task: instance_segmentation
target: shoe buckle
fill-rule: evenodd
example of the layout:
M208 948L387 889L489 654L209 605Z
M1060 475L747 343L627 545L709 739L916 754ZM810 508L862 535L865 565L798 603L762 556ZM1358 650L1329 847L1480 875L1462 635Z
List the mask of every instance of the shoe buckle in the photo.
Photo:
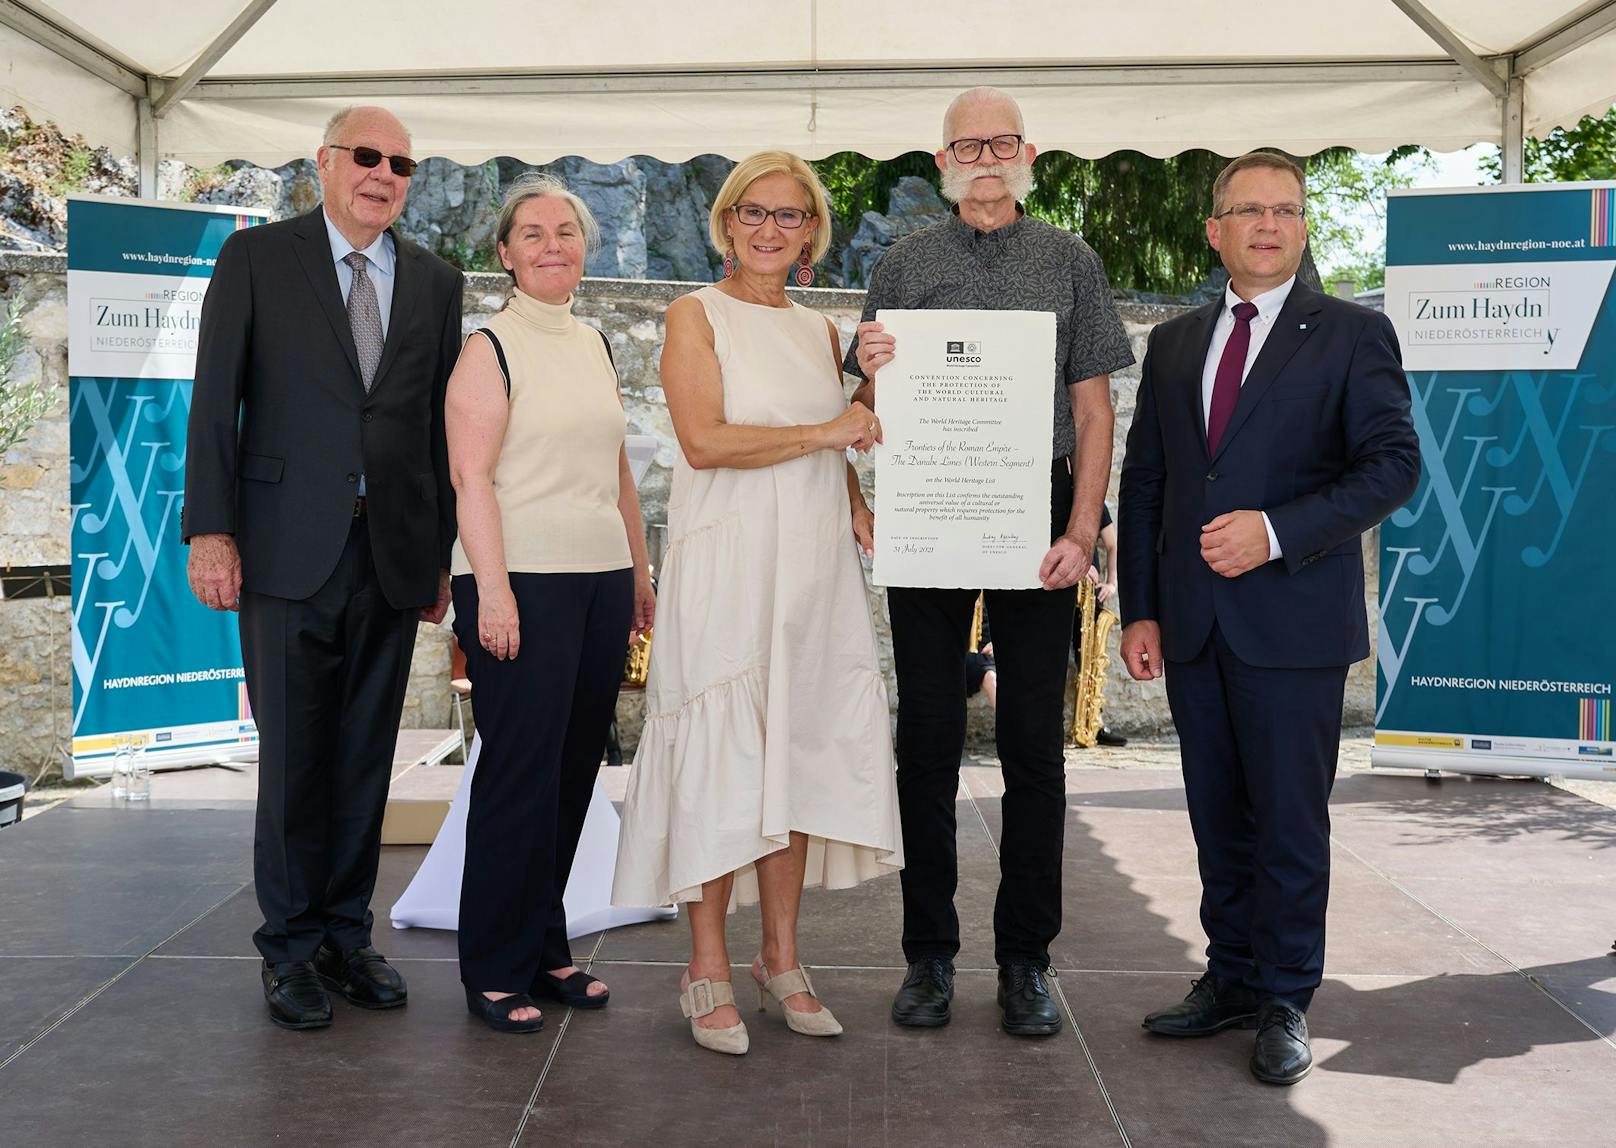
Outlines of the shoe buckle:
M687 991L691 1010L690 1014L693 1019L703 1017L714 1011L717 1006L714 1000L711 981L708 977L690 983Z

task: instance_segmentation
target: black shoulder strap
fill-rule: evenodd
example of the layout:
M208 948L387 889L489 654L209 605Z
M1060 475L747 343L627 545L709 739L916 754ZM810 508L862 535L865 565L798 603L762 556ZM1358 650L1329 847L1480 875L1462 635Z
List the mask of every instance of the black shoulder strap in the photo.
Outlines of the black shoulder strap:
M604 331L597 329L605 346L608 359L612 366L615 374L615 361L612 352L610 340Z
M475 332L484 336L490 343L496 355L498 363L503 379L508 400L511 393L511 386L510 373L505 353L499 340L492 331L485 327Z

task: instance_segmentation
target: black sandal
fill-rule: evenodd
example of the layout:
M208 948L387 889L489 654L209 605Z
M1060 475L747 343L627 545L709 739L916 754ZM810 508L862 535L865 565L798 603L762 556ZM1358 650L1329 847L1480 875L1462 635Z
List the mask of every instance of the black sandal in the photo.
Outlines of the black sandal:
M580 970L565 978L559 978L541 969L530 990L534 994L558 1001L570 1007L585 1009L603 1008L609 1000L610 991L591 996L587 991L590 985L598 983L598 979Z
M535 1033L543 1028L543 1017L533 1020L516 1021L510 1018L510 1013L518 1009L538 1007L527 994L515 994L496 1000L489 1000L482 992L466 988L466 1000L470 1014L480 1019L494 1031L512 1033Z

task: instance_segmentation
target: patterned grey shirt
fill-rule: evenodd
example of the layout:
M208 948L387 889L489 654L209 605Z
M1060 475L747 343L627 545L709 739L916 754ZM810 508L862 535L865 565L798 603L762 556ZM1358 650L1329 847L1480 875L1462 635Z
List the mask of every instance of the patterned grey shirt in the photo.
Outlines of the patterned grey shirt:
M979 232L954 213L949 219L899 240L873 268L863 319L872 320L879 309L994 309L1047 311L1056 314L1056 350L1053 377L1053 458L1073 453L1076 443L1068 385L1125 368L1135 360L1099 258L1081 238L1045 222L1024 216L993 232ZM859 376L855 337L844 359L845 372Z

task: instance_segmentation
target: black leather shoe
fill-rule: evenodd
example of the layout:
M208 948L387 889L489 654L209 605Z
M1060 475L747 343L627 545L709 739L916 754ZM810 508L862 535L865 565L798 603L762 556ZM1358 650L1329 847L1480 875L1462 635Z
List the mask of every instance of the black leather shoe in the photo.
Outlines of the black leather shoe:
M925 958L909 964L904 982L894 999L891 1010L892 1019L898 1024L913 1027L940 1027L948 1024L951 1018L951 1002L953 994L954 967L951 961L943 958Z
M1097 743L1102 746L1111 747L1121 747L1128 745L1128 738L1115 733L1103 727L1097 732Z
M1147 1014L1141 1026L1158 1035L1178 1037L1199 1037L1208 1036L1232 1027L1254 1028L1259 1002L1257 991L1209 972L1193 982L1191 991L1181 1003Z
M260 974L272 1022L283 1028L299 1030L329 1026L333 1020L330 1001L311 961L264 964Z
M372 1009L386 1009L404 1005L407 1001L407 989L404 979L374 947L365 946L343 953L323 944L317 954L315 966L323 983L357 1007Z
M1262 1003L1257 1019L1257 1036L1250 1064L1253 1075L1263 1082L1278 1085L1294 1084L1308 1074L1313 1064L1305 1015L1288 1002L1270 997Z
M1061 1011L1049 988L1044 967L1033 963L1015 963L999 969L997 1001L1003 1011L1002 1026L1007 1033L1015 1035L1053 1035L1062 1029Z

